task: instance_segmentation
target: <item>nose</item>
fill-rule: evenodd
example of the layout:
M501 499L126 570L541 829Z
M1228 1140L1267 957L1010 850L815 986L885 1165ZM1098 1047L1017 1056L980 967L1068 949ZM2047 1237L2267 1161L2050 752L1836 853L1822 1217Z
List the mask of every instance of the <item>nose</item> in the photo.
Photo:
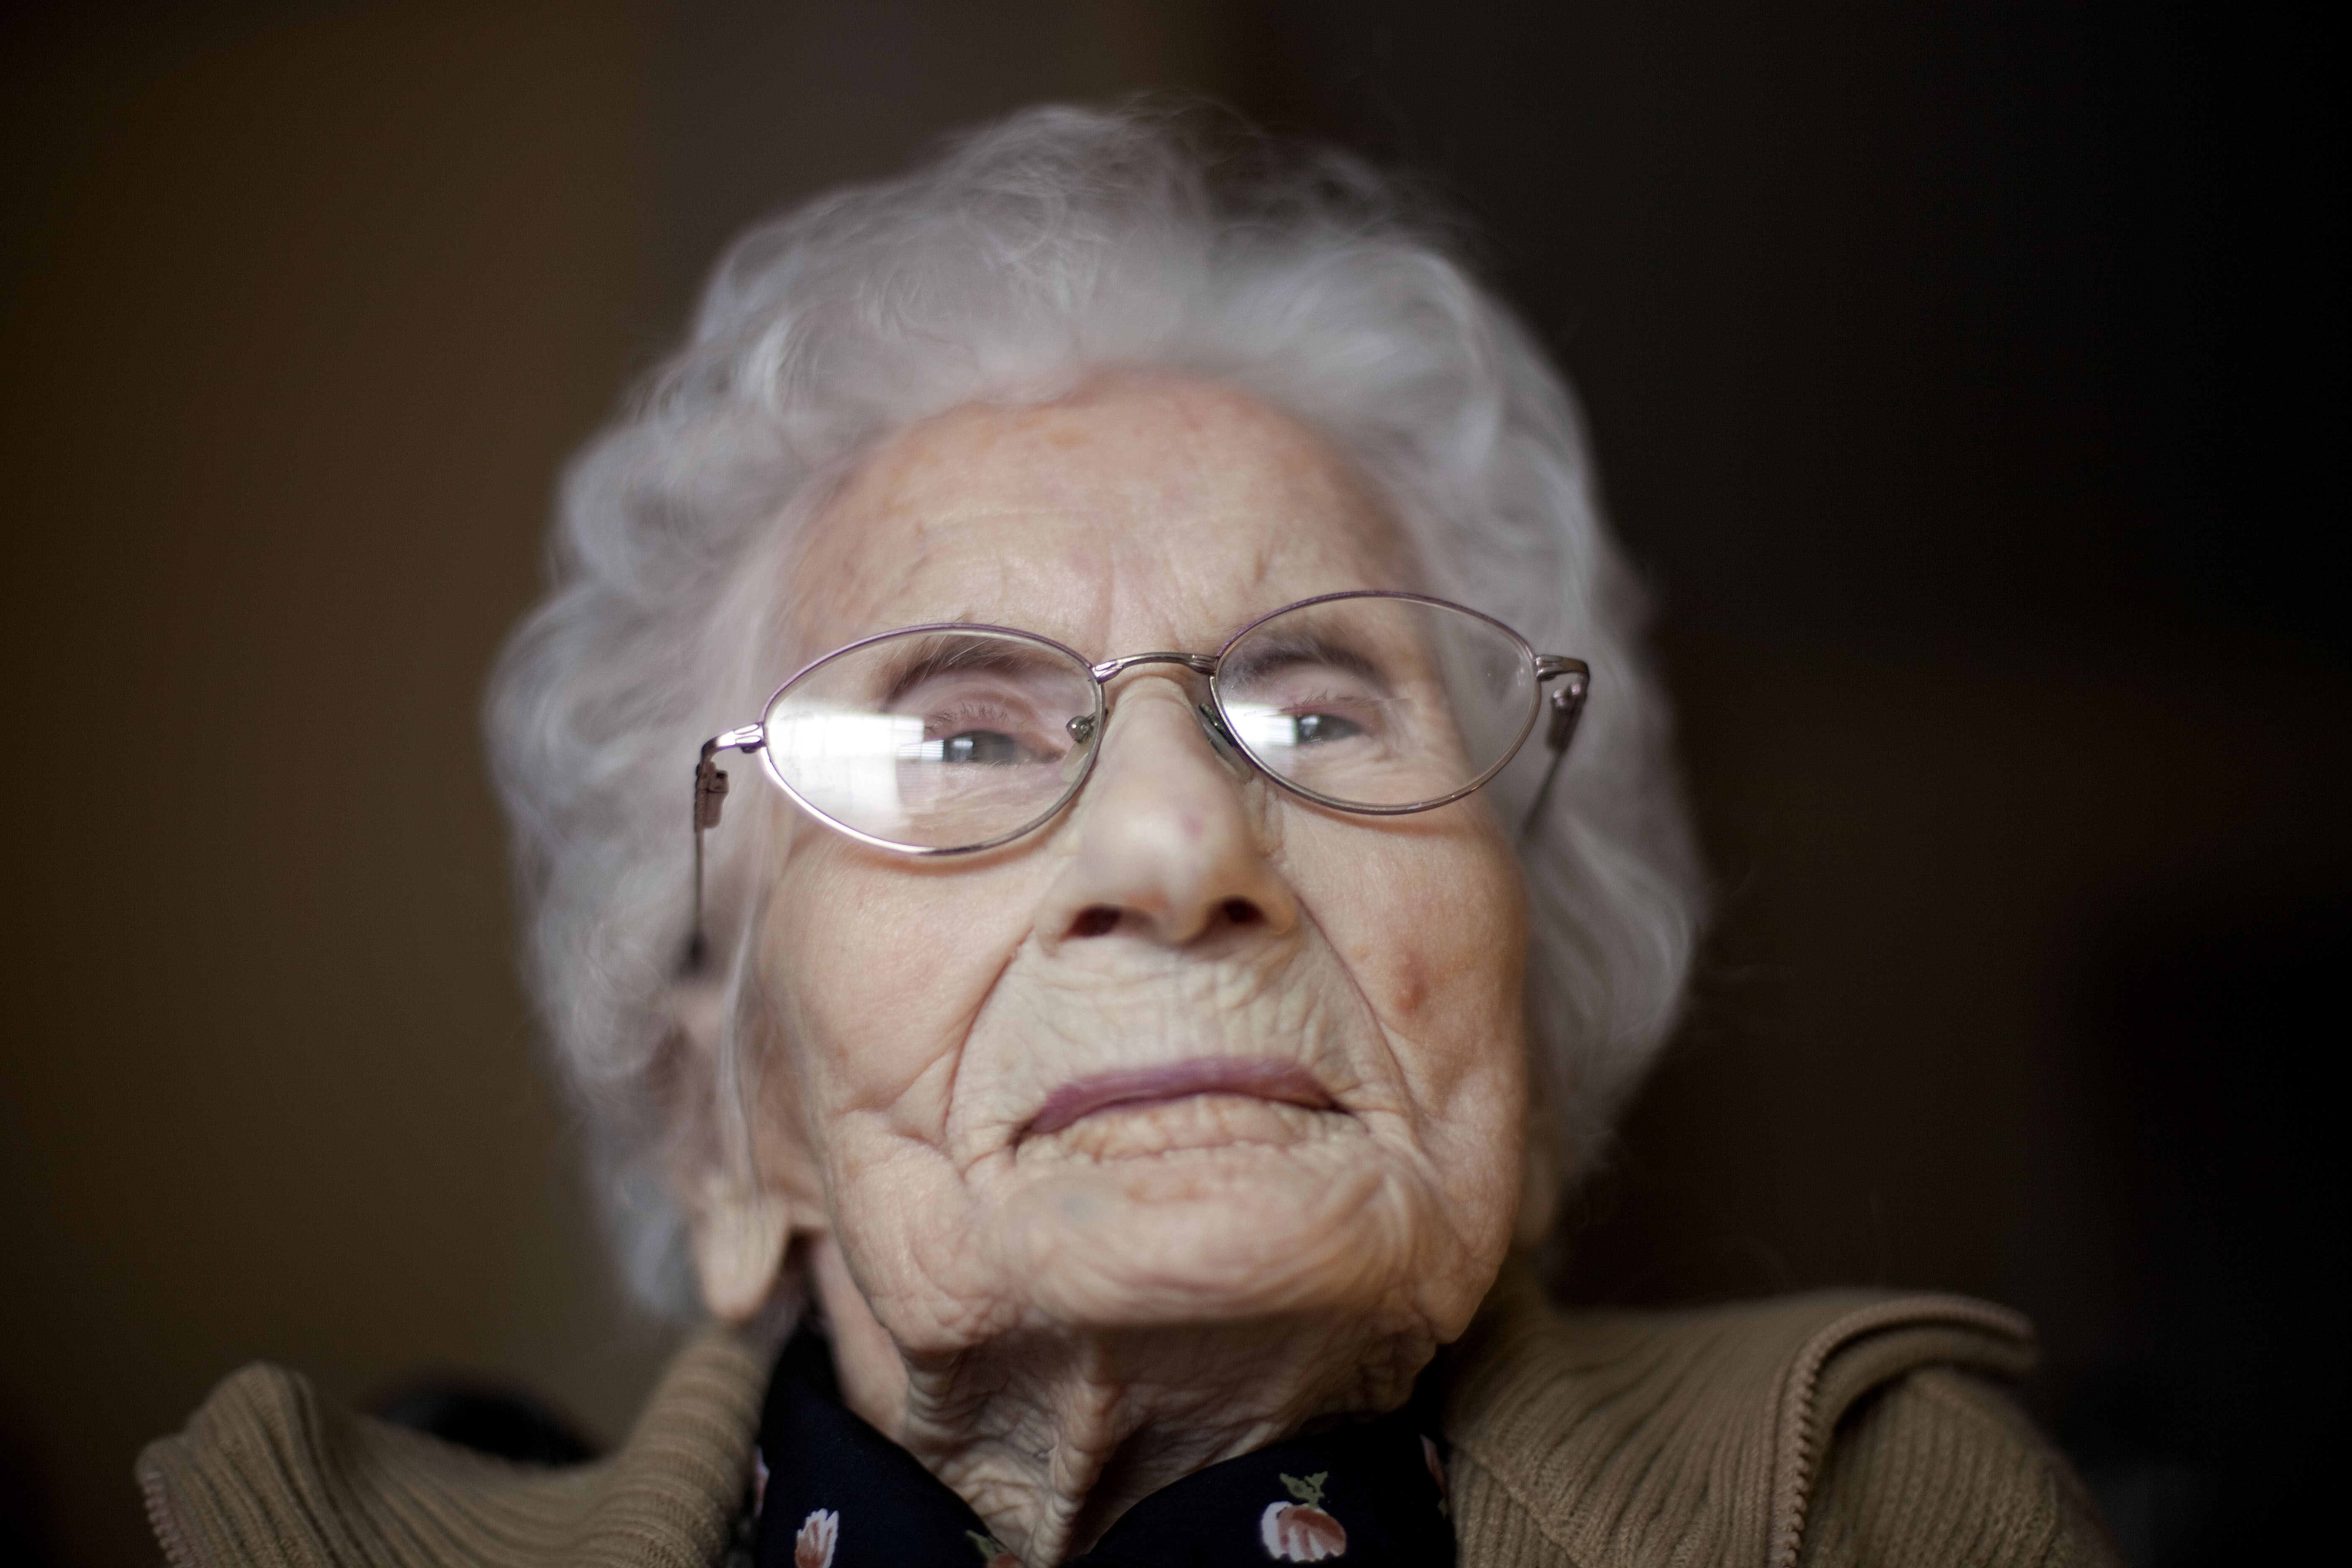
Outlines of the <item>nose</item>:
M1234 771L1217 754L1177 679L1161 676L1137 677L1118 700L1092 775L1077 805L1077 846L1048 890L1034 928L1035 938L1050 952L1067 942L1120 933L1179 948L1240 926L1286 931L1297 921L1297 904L1267 859L1260 828Z

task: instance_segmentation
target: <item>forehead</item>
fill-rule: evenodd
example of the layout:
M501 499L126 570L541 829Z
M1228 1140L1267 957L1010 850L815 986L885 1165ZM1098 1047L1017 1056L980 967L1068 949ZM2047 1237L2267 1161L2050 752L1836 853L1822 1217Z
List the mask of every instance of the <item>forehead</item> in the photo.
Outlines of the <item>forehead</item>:
M1308 428L1241 393L1192 378L1137 376L1102 379L1067 398L1034 405L970 405L901 432L869 456L815 521L795 573L796 621L804 655L880 629L928 621L967 619L1042 631L1096 657L1153 647L1213 647L1244 621L1296 599L1347 588L1412 586L1401 534L1342 458Z

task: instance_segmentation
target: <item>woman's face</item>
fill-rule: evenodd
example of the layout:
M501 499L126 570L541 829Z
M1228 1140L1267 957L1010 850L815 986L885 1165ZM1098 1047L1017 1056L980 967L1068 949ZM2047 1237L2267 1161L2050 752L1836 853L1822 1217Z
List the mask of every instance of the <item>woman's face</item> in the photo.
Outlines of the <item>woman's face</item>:
M1202 679L1173 666L1144 666L1118 677L1095 773L1069 810L1027 839L983 855L926 861L864 847L777 804L783 828L761 952L761 981L779 1011L789 1093L769 1102L780 1140L879 1322L909 1356L951 1355L1006 1334L1195 1324L1330 1311L1453 1338L1498 1268L1518 1204L1526 1089L1520 1006L1526 915L1514 853L1480 796L1402 818L1349 816L1315 807L1223 761L1193 715ZM799 662L860 636L915 623L967 619L1041 632L1096 659L1147 650L1215 651L1239 626L1286 603L1334 590L1416 586L1396 531L1316 436L1243 395L1182 377L1113 377L1044 406L971 405L902 433L866 461L816 525L795 575Z

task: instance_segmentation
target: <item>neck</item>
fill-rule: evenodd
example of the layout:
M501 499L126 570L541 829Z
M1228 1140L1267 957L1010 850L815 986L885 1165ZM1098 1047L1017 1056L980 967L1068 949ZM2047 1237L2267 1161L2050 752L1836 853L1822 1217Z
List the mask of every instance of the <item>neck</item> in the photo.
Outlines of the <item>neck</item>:
M1144 1497L1202 1468L1287 1437L1319 1417L1391 1409L1408 1395L1412 1377L1435 1347L1421 1335L1375 1345L1328 1321L1043 1337L992 1345L936 1367L909 1366L897 1438L986 1519L995 1535L1033 1568L1044 1568L1089 1547L1125 1510Z
M904 1357L854 1293L845 1301L821 1265L816 1274L835 1335L845 1398L860 1415L901 1444L975 1509L999 1541L1032 1568L1045 1568L1088 1548L1137 1500L1200 1469L1283 1439L1323 1418L1389 1411L1408 1398L1413 1378L1435 1350L1435 1339L1418 1322L1295 1318L1219 1325L1013 1334L944 1356Z

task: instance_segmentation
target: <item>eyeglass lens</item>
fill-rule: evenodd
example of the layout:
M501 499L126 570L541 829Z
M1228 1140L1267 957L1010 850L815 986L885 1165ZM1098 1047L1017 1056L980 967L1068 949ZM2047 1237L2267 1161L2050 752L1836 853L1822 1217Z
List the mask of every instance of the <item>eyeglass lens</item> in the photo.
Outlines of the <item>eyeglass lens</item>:
M1051 646L1010 633L976 630L906 634L845 649L805 672L776 697L764 721L764 758L778 779L811 808L865 837L917 848L971 848L1011 837L1051 816L1084 773L1087 746L1073 734L1071 721L1095 715L1099 689L1084 663Z
M1100 689L1086 664L1060 647L1016 633L979 629L911 632L857 645L822 660L780 692L764 717L765 765L802 803L856 834L891 845L921 849L975 848L1020 836L1053 816L1084 778L1092 746L1101 736ZM1258 766L1310 796L1348 808L1398 812L1461 794L1501 766L1527 733L1538 709L1535 670L1524 643L1494 623L1457 608L1412 600L1365 595L1295 606L1252 627L1225 649L1213 686L1227 732Z
M1307 603L1270 617L1236 638L1224 652L1214 685L1230 733L1258 765L1306 794L1339 805L1378 811L1402 811L1457 795L1491 773L1517 748L1531 722L1537 699L1536 672L1524 643L1491 621L1452 606L1405 598L1366 596Z

